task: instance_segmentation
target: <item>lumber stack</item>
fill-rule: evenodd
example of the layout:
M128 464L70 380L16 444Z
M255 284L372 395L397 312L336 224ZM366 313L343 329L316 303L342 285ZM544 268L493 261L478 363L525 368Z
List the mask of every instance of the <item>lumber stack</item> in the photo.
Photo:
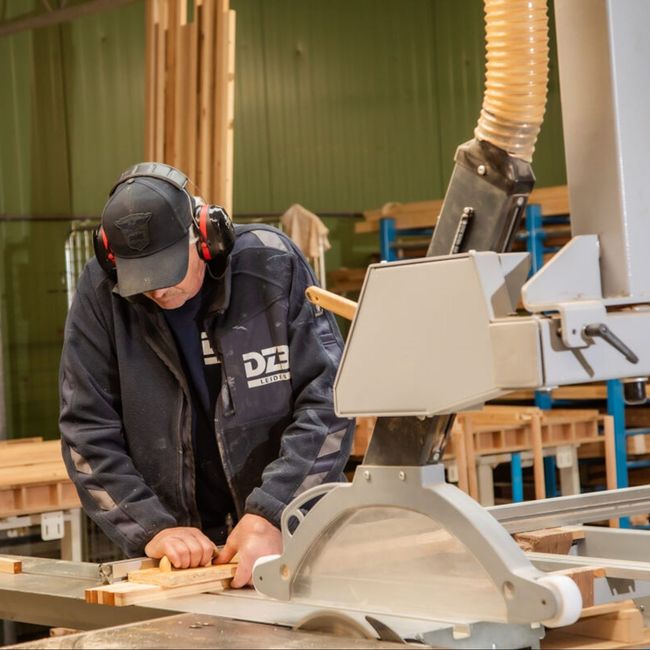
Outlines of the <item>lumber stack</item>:
M69 478L61 456L61 443L57 440L49 441L36 438L0 442L0 517L23 515L81 507L76 490Z
M195 184L191 192L204 198L207 202L221 205L232 213L234 118L235 12L229 9L229 0L147 0L146 19L146 43L145 156L148 160L164 162L182 170Z
M188 569L173 569L165 565L164 557L159 566L129 572L126 580L103 586L87 589L84 594L87 603L113 606L126 606L151 601L209 592L217 592L228 588L237 569L237 563L222 564Z
M363 211L364 221L355 225L355 232L360 233L378 232L380 218L391 217L395 219L395 224L398 229L421 228L430 228L434 227L442 210L443 199L430 200L411 202L390 202L385 204L380 208ZM528 204L540 204L543 216L565 215L569 214L569 201L568 190L566 186L555 186L536 189L529 195Z
M457 415L445 453L445 464L454 473L449 478L475 499L479 499L479 483L477 473L479 457L507 458L514 453L531 452L533 460L535 498L546 497L544 461L545 450L574 449L575 456L570 462L577 458L577 449L582 446L595 446L605 461L607 487L616 488L614 437L613 419L591 409L559 409L543 410L536 407L521 406L497 406L489 405L478 411L467 411ZM352 456L360 460L365 453L377 418L359 417L356 422Z

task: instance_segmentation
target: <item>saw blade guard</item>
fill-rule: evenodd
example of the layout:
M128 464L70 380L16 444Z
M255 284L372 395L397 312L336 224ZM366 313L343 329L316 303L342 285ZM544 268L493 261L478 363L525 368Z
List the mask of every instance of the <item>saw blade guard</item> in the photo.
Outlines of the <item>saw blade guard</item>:
M254 582L257 590L269 596L329 608L343 608L455 622L480 620L513 623L544 622L548 625L565 625L577 619L582 605L580 593L574 582L565 576L552 576L535 569L508 534L488 512L461 491L441 480L442 469L434 467L362 467L357 470L353 483L322 486L303 494L288 507L283 516L284 551L282 555L259 560L254 569ZM305 516L302 506L320 496L320 500Z

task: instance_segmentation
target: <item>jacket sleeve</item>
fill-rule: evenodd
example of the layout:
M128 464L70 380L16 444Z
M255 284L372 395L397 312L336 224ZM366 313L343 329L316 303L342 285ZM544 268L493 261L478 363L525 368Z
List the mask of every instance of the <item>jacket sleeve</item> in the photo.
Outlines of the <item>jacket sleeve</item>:
M120 386L111 323L110 296L105 299L106 305L98 298L98 290L110 295L110 287L100 286L95 291L88 266L80 279L76 295L67 318L59 378L60 402L60 426L63 456L69 475L75 484L85 511L128 556L141 555L147 542L160 530L177 525L175 518L169 514L138 472L127 452L121 417Z
M261 485L253 490L246 501L246 512L260 515L279 527L282 511L292 499L311 487L327 482L344 480L343 471L350 453L354 428L354 420L336 417L333 403L333 384L343 348L343 343L334 317L331 313L311 304L305 297L305 288L318 284L309 266L300 253L296 251L289 302L289 358L294 399L292 419L282 435L279 457L268 465L263 472Z

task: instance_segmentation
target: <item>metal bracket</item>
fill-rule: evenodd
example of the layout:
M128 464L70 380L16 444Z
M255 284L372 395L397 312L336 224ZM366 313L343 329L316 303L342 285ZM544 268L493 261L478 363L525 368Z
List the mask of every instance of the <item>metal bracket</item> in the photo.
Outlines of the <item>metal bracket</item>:
M594 343L588 339L584 338L583 333L586 326L591 323L599 322L603 322L607 319L606 309L603 303L599 301L586 301L582 302L560 303L557 306L561 319L561 335L563 343L568 347L573 349L580 348L585 348Z
M63 510L41 514L41 538L45 541L62 539L64 536L64 519Z

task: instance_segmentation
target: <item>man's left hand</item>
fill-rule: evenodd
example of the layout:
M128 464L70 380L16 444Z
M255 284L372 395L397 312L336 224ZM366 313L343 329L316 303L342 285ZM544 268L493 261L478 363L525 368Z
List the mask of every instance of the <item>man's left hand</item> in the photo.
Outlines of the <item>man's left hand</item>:
M282 535L280 530L263 517L252 514L245 514L228 537L225 546L219 553L216 564L229 563L237 552L239 556L239 565L231 584L232 588L239 588L248 584L252 586L252 571L255 561L260 557L273 554L280 554L282 550Z

